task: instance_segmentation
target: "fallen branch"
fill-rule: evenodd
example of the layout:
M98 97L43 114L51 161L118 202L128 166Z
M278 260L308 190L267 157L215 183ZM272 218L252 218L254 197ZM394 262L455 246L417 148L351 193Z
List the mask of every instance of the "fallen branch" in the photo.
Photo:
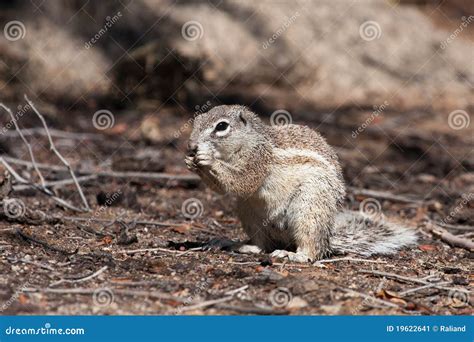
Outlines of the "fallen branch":
M411 293L417 292L421 290L426 289L433 288L438 285L447 285L451 282L442 282L438 283L434 283L425 285L411 289L403 291L398 293L400 296L404 296Z
M8 258L9 261L13 263L16 263L21 262L27 264L33 265L50 271L55 273L56 271L55 269L50 266L46 264L29 260L22 258L18 259L14 258Z
M77 180L74 172L70 164L60 153L55 146L44 117L41 115L34 105L28 98L25 94L25 99L30 106L39 118L43 125L49 141L50 146L50 150L54 152L56 155L67 168L75 184L80 196L82 200L86 211L89 211L90 209L89 205L80 185Z
M425 226L426 230L436 237L453 247L458 247L466 249L472 251L474 250L474 242L466 238L459 237L452 234L443 228L435 225L428 222Z
M225 291L225 294L230 296L233 295L238 294L236 293L242 292L248 289L249 287L249 285L245 285L245 286L240 287L236 289L227 291L226 293Z
M67 202L53 194L50 190L45 187L35 184L27 180L22 177L17 173L15 171L8 163L3 157L0 157L0 161L15 179L18 182L24 185L27 185L43 193L48 196L61 206L65 208L80 212L83 211L82 210Z
M241 313L251 314L262 315L287 315L289 312L289 310L275 309L270 308L248 307L236 306L225 304L216 304L215 307L224 310L235 311Z
M371 190L367 189L363 189L352 187L347 187L348 191L349 191L355 195L365 196L367 197L378 198L404 203L410 203L423 204L423 200L411 198L406 196L398 195L383 191Z
M34 237L30 236L23 232L19 229L17 229L16 234L25 240L42 246L50 250L61 253L67 255L73 255L77 253L78 249L72 252L63 249L55 246L53 246L46 242L38 239Z
M51 284L50 283L50 287L58 285L64 283L75 283L84 282L92 279L98 276L108 269L108 266L104 266L97 271L85 277L80 278L76 279L68 279L64 278Z
M62 139L81 140L104 140L104 136L99 134L87 133L80 133L70 132L54 129L49 129L49 134L54 137ZM13 131L8 131L3 133L2 135L8 137L18 137L20 132L23 136L34 136L32 135L48 136L48 132L45 131L43 127L36 127L34 128L24 129Z
M64 180L52 181L46 181L45 183L47 187L52 188L59 188L73 184L74 184L74 180L70 179L62 179ZM91 176L83 176L79 177L76 179L78 183L87 182L93 180L97 180L97 176L93 175L89 175ZM34 188L34 186L25 184L21 184L23 185L17 185L13 186L13 190L16 191L20 191L29 189Z
M64 220L80 222L87 222L87 221L113 224L118 220L114 219L104 219L92 217L86 217L66 216L55 217L55 218ZM148 225L157 226L167 227L174 226L178 227L184 225L181 223L160 222L154 221L142 220L124 221L122 220L123 223L128 224Z
M474 228L473 226L461 225L453 225L449 224L439 221L432 221L435 225L440 226L444 228L455 230L466 231L470 231L474 232Z
M28 167L32 167L35 165L34 164L26 160L24 160L4 155L2 158L11 164L24 166ZM36 163L36 165L39 169L58 172L66 172L68 169L62 166L53 165L42 163Z
M101 291L102 288L61 288L57 289L49 288L34 288L28 287L22 289L22 292L29 293L40 293L63 294L92 295ZM115 295L122 295L127 296L146 297L153 298L163 300L169 300L182 303L186 302L185 298L178 297L156 291L139 291L119 289L114 289L110 291Z
M338 287L340 290L355 296L363 298L372 302L381 304L390 307L395 308L399 308L401 307L391 302L380 299L373 296L346 288L340 287Z
M195 251L202 250L202 247L193 248L186 251L182 251L171 249L162 248L156 247L158 248L147 248L131 250L120 250L116 251L116 253L121 254L134 254L139 253L156 252L158 251L168 253L176 254L181 256L182 255L191 253Z
M402 281L426 285L433 285L432 287L443 290L448 291L457 291L469 293L467 290L458 288L450 287L443 286L438 284L429 282L425 280L420 279L411 277L403 276L397 274L379 271L373 270L361 270L360 273L366 274L370 274L383 277L386 277Z
M188 306L184 306L178 309L180 312L189 311L197 309L204 308L218 304L226 302L231 300L235 297L233 296L229 296L221 298L212 300L210 300L201 302Z
M0 107L7 111L10 116L15 128L25 145L31 158L30 166L32 166L40 180L40 185L36 185L31 181L25 179L18 174L14 170L3 157L0 160L17 181L24 185L29 185L51 197L55 201L62 206L69 209L77 211L84 211L70 204L56 196L54 194L47 186L45 179L41 172L34 155L32 147L20 129L16 118L8 107L1 103L0 102ZM72 170L69 164L59 153L55 147L52 139L50 135L45 121L43 117L36 109L31 101L30 102L25 94L25 98L29 105L39 117L43 124L45 130L48 134L50 145L50 147L68 168L78 189L82 199L85 200L85 198ZM86 209L89 210L88 204L86 200L85 205Z
M29 154L30 155L31 163L37 174L40 179L41 184L43 189L51 194L51 192L46 188L45 184L45 180L37 165L33 151L31 146L21 131L18 125L17 120L10 109L2 103L0 103L0 107L1 107L8 112L14 125L16 130L20 136L22 140L26 146Z
M357 258L344 257L342 258L326 259L317 261L313 264L324 263L330 263L342 261L361 262L371 263L375 263L386 264L387 262L385 261L373 260Z
M175 174L152 172L138 172L102 171L92 172L77 170L76 172L81 175L88 176L92 176L108 178L132 178L148 180L160 181L164 180L169 181L181 181L196 184L200 182L199 176L191 174L187 174L183 175ZM65 172L69 170L65 167L41 163L36 163L36 166L40 169L61 172ZM10 163L30 167L34 166L31 162L15 158L4 156L3 158Z

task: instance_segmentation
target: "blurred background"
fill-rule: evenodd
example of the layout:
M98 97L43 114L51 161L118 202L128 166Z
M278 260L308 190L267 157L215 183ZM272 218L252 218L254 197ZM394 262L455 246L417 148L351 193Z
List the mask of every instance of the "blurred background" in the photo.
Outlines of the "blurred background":
M458 165L449 155L435 146L429 152L424 144L449 139L449 153L462 165L472 170L473 160L463 139L472 138L472 127L465 124L471 117L474 102L473 33L473 3L468 0L449 0L277 1L192 1L128 0L99 2L87 1L52 2L32 0L2 2L0 18L5 33L0 36L0 93L3 102L21 102L25 92L48 108L46 114L60 120L74 116L90 117L97 110L106 108L114 113L117 124L128 121L127 113L133 114L134 124L153 116L142 128L149 134L160 132L159 119L179 122L191 118L192 114L222 103L241 103L268 117L277 109L289 111L294 122L315 123L337 147L352 149L366 139L379 139L408 149L402 154L434 156L429 170L440 176ZM467 126L460 130L449 128L448 115L456 110L463 111L455 117L457 124ZM352 134L364 123L363 133ZM125 136L133 130L124 129ZM93 128L85 124L82 129Z

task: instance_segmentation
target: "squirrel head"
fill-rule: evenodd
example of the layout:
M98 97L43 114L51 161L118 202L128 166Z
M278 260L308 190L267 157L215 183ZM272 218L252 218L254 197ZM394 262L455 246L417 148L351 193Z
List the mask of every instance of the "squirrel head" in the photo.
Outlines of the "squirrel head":
M210 152L216 158L228 162L237 161L241 158L245 157L250 151L263 144L268 143L265 132L265 126L255 113L251 112L248 108L238 105L221 105L213 108L207 112L199 115L195 118L188 146L188 155L195 155L199 150L205 150Z

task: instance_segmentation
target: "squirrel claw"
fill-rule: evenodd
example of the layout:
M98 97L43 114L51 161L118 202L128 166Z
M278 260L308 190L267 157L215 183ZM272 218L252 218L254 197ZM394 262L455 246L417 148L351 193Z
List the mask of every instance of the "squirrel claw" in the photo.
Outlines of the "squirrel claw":
M192 171L196 169L196 165L194 161L194 158L195 157L187 155L184 160L187 167L189 169Z

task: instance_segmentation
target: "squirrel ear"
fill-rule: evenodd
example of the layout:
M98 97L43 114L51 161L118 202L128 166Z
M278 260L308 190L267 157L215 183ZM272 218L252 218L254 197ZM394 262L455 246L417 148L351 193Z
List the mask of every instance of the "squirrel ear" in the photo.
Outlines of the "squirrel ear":
M247 125L248 121L246 117L245 119L245 115L244 111L240 110L238 113L238 115L240 119L244 124L245 125Z

